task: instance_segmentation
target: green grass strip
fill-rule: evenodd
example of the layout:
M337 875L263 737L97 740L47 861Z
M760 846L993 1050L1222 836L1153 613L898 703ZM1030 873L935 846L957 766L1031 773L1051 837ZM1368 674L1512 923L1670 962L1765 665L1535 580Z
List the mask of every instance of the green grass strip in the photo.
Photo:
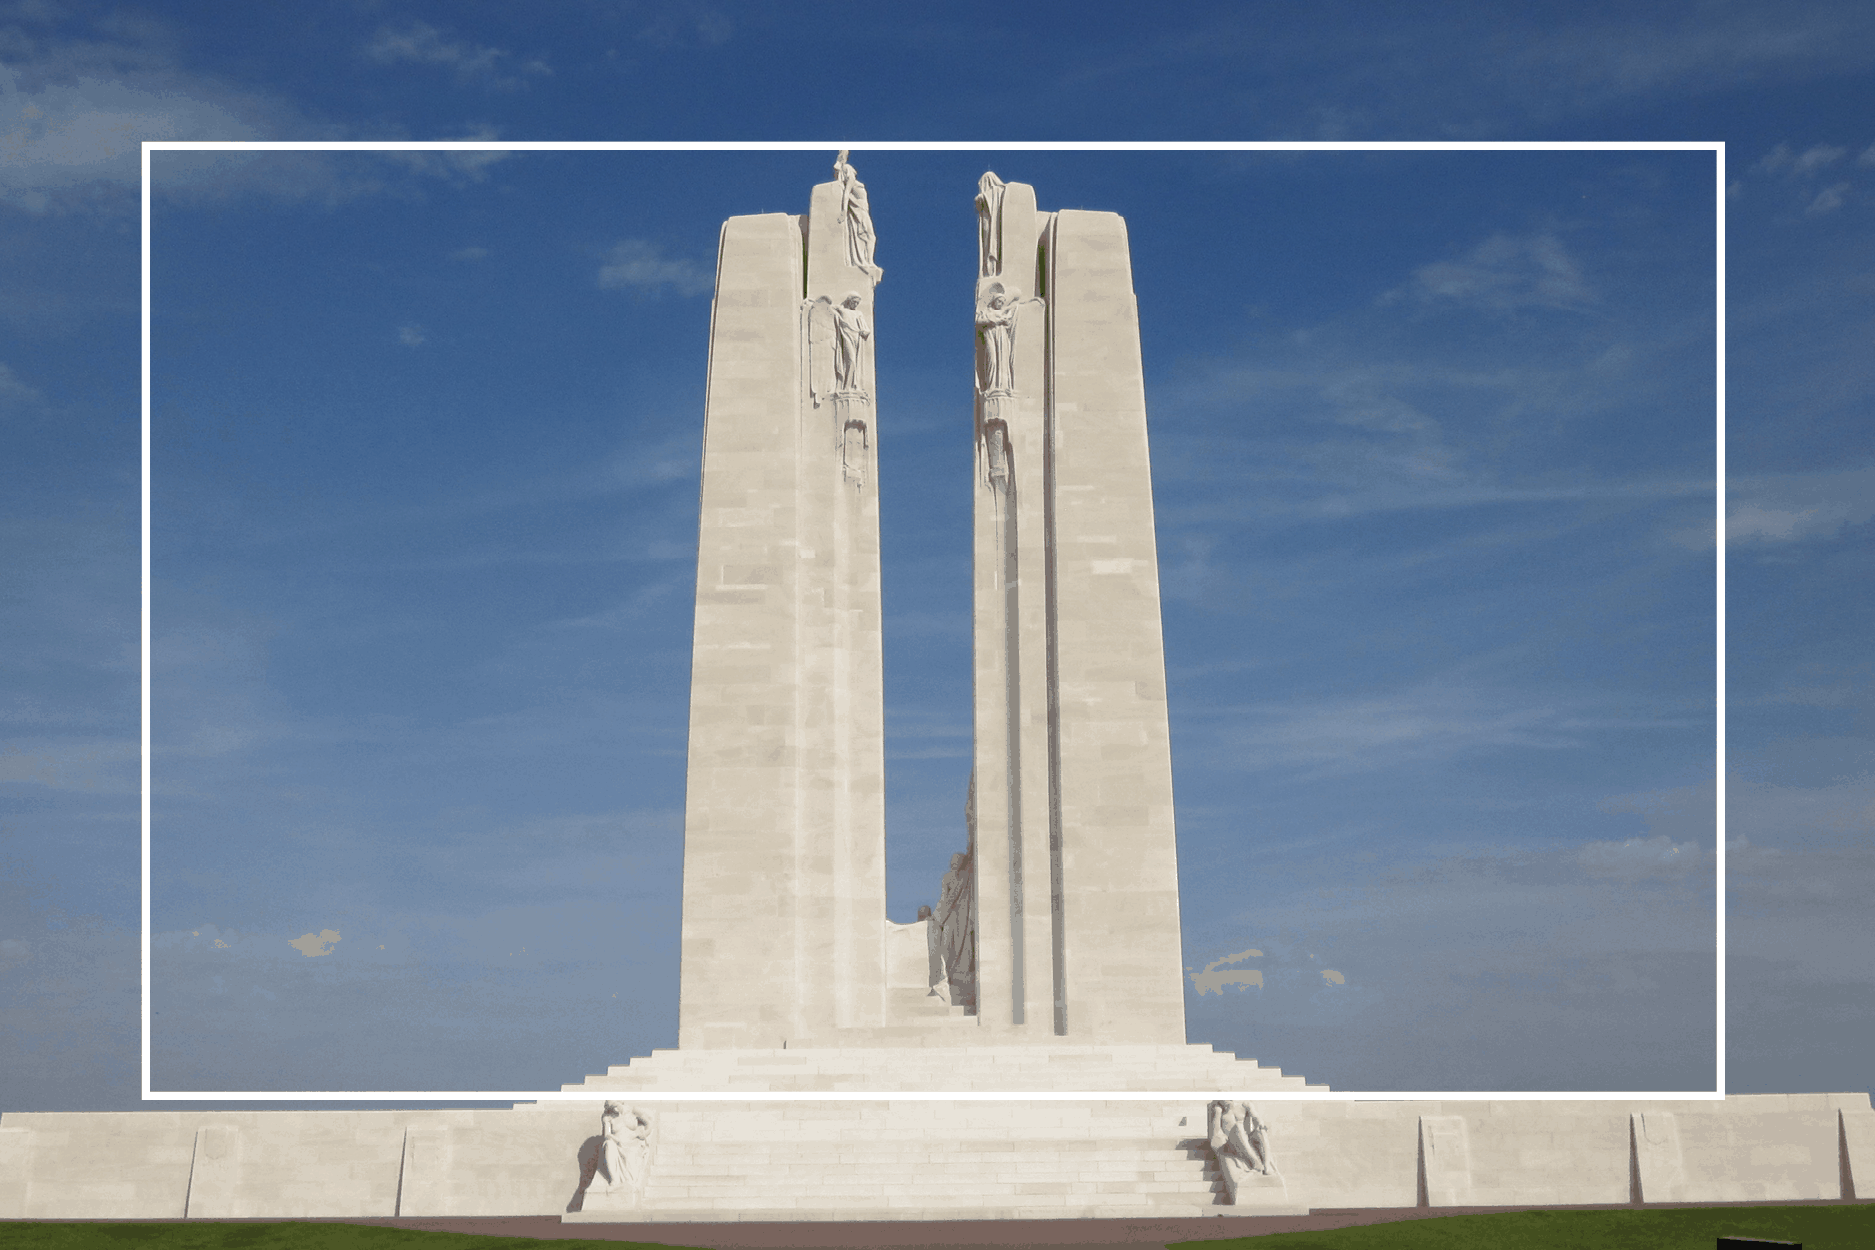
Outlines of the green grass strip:
M1222 1250L1228 1246L1249 1250L1490 1250L1695 1250L1712 1250L1721 1235L1802 1243L1804 1250L1868 1250L1875 1245L1875 1204L1849 1206L1756 1206L1610 1210L1545 1210L1458 1215L1405 1220L1333 1230L1278 1233L1250 1237L1173 1243L1167 1250Z

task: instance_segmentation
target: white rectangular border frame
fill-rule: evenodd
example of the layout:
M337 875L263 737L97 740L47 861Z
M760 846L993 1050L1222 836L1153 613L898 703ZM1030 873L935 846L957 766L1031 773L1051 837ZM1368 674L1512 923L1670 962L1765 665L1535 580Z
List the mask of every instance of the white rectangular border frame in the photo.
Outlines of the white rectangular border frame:
M1716 438L1715 489L1716 707L1715 749L1716 1087L1713 1091L1580 1092L1272 1091L825 1092L755 1093L749 1091L633 1093L641 1101L1204 1101L1222 1096L1260 1101L1721 1101L1725 1096L1726 929L1725 490L1725 144L1719 141L1079 142L611 142L473 140L469 141L145 141L141 146L141 669L141 954L140 1099L147 1101L261 1101L498 1102L592 1101L604 1092L526 1091L391 1091L387 1092L155 1091L150 1088L151 1042L150 970L151 948L151 525L151 154L156 151L824 151L1338 151L1710 151L1715 157L1715 332Z

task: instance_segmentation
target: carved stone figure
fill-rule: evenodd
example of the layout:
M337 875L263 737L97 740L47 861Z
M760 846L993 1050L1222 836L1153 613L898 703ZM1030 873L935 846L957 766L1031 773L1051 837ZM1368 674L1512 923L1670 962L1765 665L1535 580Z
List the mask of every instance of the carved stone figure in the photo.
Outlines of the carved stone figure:
M988 477L993 485L1007 488L1010 480L1009 450L1007 428L1002 420L993 420L985 423L984 434Z
M947 989L943 996L950 1003L975 1009L976 1000L977 957L974 855L976 840L973 774L965 811L969 851L952 855L950 869L942 879L939 899L932 922L939 944L937 959L942 963Z
M642 1194L649 1167L651 1122L644 1112L635 1108L628 1110L620 1102L607 1102L601 1120L600 1150L595 1169L584 1191L588 1199L602 1196L610 1203L635 1203Z
M844 424L841 443L842 470L844 479L848 484L856 486L863 485L866 479L868 440L866 422L856 418L848 418Z
M808 386L813 405L818 407L829 399L836 388L835 369L837 330L831 301L825 295L808 300L803 311L808 348Z
M937 997L948 1005L951 1001L948 969L946 962L941 928L930 905L920 905L917 919L926 923L929 997Z
M864 184L858 180L854 168L847 162L848 150L840 150L833 168L836 178L842 185L842 204L841 213L846 229L848 263L854 268L865 272L874 284L882 279L883 270L874 263L875 236L870 216L868 196Z
M1257 1118L1248 1103L1216 1099L1208 1105L1208 1141L1218 1163L1231 1202L1235 1204L1241 1183L1251 1175L1276 1176L1268 1139L1269 1127Z
M867 346L873 332L869 320L861 309L862 297L859 292L850 292L832 309L835 334L835 391L862 394L870 393Z
M963 853L956 853L951 856L950 867L942 879L938 914L947 918L955 914L959 899L966 886L966 875L965 870L969 857Z
M1014 367L1014 344L1016 305L998 282L986 287L976 310L978 381L979 390L986 397L1012 394L1015 388Z
M976 206L979 219L980 277L1000 276L1002 272L1002 206L1005 184L994 172L985 172L980 179Z

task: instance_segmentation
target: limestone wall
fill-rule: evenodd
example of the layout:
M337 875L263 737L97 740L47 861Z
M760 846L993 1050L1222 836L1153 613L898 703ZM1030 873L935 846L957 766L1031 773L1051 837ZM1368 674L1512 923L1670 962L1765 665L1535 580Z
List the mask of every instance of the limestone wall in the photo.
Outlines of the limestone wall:
M640 1102L656 1122L644 1218L758 1218L749 1212L794 1210L799 1218L977 1218L999 1214L1116 1215L1214 1202L1203 1172L1204 1103L1168 1101ZM555 1215L572 1209L600 1102L525 1104L506 1111L9 1113L0 1118L0 1219ZM1801 1200L1856 1195L1875 1187L1875 1117L1866 1094L1734 1096L1722 1102L1266 1102L1259 1105L1288 1204L1315 1208ZM912 1179L951 1169L940 1207L913 1197ZM727 1189L709 1178L743 1177Z
M1151 481L1139 336L1125 224L1116 214L1065 210L1054 214L1047 246L1047 295L1050 311L1050 490L1064 942L1067 1036L1108 1041L1183 1042L1183 987L1171 766Z
M850 264L843 183L815 187L807 216L736 216L723 226L712 320L702 479L686 808L679 1044L688 1049L830 1044L841 1031L886 1025L883 718L877 472L877 400L873 366L873 275Z
M795 536L802 249L798 222L785 214L733 218L723 226L712 325L692 669L686 802L679 1032L681 1047L774 1045L794 1031L797 911L803 901L794 886L797 845L798 553Z

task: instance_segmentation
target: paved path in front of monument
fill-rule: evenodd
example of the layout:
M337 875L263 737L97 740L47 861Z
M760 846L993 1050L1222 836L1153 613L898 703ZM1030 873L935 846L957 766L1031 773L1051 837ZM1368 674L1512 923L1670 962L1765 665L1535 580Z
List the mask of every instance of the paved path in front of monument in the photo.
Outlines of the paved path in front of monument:
M1046 1247L1050 1250L1162 1250L1172 1242L1233 1239L1297 1231L1319 1231L1396 1221L1532 1210L1651 1210L1686 1207L1869 1205L1869 1199L1815 1199L1766 1201L1556 1206L1319 1209L1306 1216L1021 1220L782 1222L563 1224L554 1216L467 1218L402 1218L314 1219L303 1222L367 1224L412 1229L547 1240L601 1240L733 1250L978 1250L984 1247ZM274 1219L228 1219L91 1221L60 1219L45 1223L281 1223ZM17 1221L0 1220L0 1230Z
M563 1224L555 1217L370 1219L345 1221L416 1229L545 1239L592 1239L733 1250L865 1250L876 1247L898 1250L977 1250L981 1247L1046 1247L1057 1250L1087 1247L1102 1250L1161 1250L1172 1242L1232 1239L1298 1231L1319 1231L1396 1221L1528 1210L1648 1210L1674 1207L1860 1205L1857 1200L1820 1199L1737 1203L1670 1203L1633 1205L1322 1209L1305 1216L1091 1219L912 1221L852 1221L809 1223L764 1222L693 1224Z

